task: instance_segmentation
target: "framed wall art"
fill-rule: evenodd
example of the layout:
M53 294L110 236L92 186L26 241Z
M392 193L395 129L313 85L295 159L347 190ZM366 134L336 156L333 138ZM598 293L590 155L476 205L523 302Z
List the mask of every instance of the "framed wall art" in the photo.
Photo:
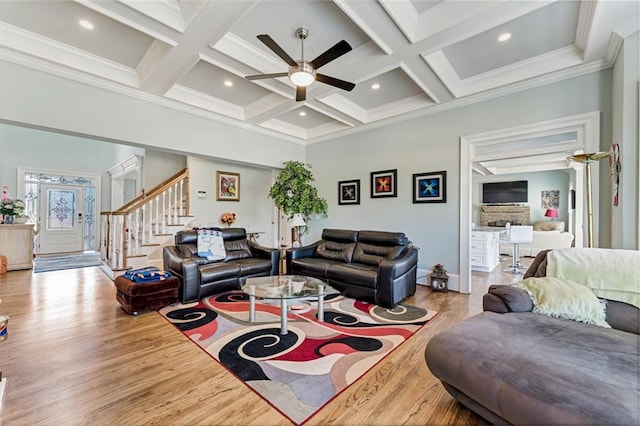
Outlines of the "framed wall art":
M542 190L541 193L541 209L559 209L560 199L560 190Z
M439 171L435 172L413 174L413 203L446 203L446 171Z
M341 181L338 182L338 205L356 205L360 204L360 181L358 178L357 180Z
M216 201L240 201L240 174L230 172L216 171Z
M397 197L397 168L392 170L387 170L383 171L371 172L371 198Z

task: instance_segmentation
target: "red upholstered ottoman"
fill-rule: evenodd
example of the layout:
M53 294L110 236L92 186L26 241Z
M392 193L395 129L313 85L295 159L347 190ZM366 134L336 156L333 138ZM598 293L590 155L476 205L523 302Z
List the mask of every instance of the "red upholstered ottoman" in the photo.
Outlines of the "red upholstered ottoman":
M122 276L118 276L115 281L115 285L117 289L116 298L126 312L133 315L146 311L155 310L168 305L173 304L178 302L178 293L179 281L177 277L172 277L159 281L143 283L136 283Z

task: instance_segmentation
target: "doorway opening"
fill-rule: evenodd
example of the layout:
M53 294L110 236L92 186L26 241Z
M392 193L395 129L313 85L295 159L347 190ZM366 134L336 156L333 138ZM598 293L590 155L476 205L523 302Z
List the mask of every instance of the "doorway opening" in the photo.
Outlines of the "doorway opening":
M581 195L584 190L584 180L581 165L568 162L567 157L577 153L598 151L600 138L600 113L596 111L552 120L461 137L460 166L460 219L459 226L460 238L459 253L460 293L470 293L471 267L472 190L473 186L472 180L474 171L483 166L488 170L487 163L497 161L509 165L511 172L528 164L546 164L547 170L570 169L570 189ZM585 213L581 196L575 198L575 214L571 219L571 226L575 233L575 242L578 247L583 246L583 226ZM594 168L594 193L597 198L599 175L597 162ZM566 134L575 135L575 138L557 137ZM543 159L538 163L533 158ZM499 163L489 167L500 167ZM594 216L594 224L599 219Z

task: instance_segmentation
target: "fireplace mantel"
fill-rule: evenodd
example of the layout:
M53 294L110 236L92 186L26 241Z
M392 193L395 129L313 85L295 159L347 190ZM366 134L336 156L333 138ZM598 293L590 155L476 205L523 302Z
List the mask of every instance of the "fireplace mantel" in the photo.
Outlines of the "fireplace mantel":
M509 222L512 224L530 225L530 211L529 206L525 205L483 205L481 208L481 226L491 226L488 224L492 222ZM504 223L500 224L504 227Z

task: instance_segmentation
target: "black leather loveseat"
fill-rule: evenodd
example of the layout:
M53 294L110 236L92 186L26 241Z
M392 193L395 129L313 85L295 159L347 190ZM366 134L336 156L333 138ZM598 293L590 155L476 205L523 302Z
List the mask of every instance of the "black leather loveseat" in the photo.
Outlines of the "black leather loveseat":
M163 248L163 254L164 270L169 271L180 279L179 294L179 299L181 303L196 301L210 295L240 288L240 278L251 277L277 275L279 271L280 250L263 247L247 239L246 230L242 228L226 228L221 230L226 253L226 259L212 261L197 255L197 235L196 230L178 231L175 236L175 246L167 246Z
M392 307L402 300L415 293L418 255L417 249L411 245L404 233L394 232L342 230L336 229L323 229L322 239L308 246L287 250L287 273L310 276L326 280L328 284L350 297L371 302L384 307Z

